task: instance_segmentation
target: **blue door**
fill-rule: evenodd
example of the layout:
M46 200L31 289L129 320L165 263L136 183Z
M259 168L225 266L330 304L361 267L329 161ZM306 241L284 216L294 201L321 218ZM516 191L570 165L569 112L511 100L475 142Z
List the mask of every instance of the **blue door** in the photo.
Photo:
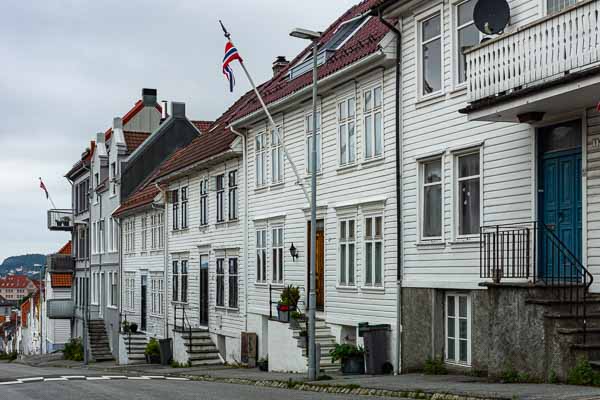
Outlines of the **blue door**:
M581 130L579 121L575 121L541 129L539 133L540 143L540 221L555 235L551 237L544 229L540 229L540 276L555 279L573 278L577 276L573 271L572 263L558 249L555 243L557 238L577 259L581 260L582 244L582 230L581 145Z

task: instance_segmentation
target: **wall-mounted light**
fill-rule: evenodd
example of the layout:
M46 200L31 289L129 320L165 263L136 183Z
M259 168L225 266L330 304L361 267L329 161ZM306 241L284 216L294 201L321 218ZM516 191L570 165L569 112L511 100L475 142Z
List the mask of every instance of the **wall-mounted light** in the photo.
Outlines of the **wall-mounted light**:
M289 248L290 254L293 260L296 260L299 256L298 251L294 245L292 242L290 249Z

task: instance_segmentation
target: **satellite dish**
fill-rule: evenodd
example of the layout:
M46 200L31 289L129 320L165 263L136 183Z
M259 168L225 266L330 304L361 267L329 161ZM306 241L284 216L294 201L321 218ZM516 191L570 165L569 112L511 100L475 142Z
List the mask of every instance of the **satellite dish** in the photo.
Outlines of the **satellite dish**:
M510 18L510 7L506 0L478 0L478 1L474 9L474 22L479 31L487 35L490 35L502 33L509 22Z

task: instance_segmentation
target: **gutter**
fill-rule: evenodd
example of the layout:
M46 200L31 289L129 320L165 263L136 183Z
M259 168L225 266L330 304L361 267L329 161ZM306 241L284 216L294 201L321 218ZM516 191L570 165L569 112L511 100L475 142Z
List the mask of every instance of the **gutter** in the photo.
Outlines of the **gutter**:
M247 147L247 139L246 135L236 131L230 124L229 128L231 132L242 139L243 143L243 154L244 176L244 217L243 236L244 234L243 243L244 265L244 279L245 283L244 292L244 297L245 331L248 332L248 253L248 203L249 205L248 196L248 170Z
M237 153L232 150L228 150L218 154L202 160L191 164L185 167L179 168L175 171L162 176L157 178L156 181L162 183L166 183L172 180L174 180L187 174L212 161L216 162L228 155L234 155Z
M402 336L402 234L402 189L401 191L402 179L401 126L400 127L401 109L400 105L401 99L401 33L399 29L383 17L383 13L393 2L387 1L377 9L372 11L372 14L377 15L380 21L396 35L396 54L395 77L395 89L396 93L395 100L395 128L396 132L395 149L396 154L395 167L396 200L397 214L397 287L397 306L396 329L396 357L394 369L396 374L401 374L401 366L402 348L401 344Z

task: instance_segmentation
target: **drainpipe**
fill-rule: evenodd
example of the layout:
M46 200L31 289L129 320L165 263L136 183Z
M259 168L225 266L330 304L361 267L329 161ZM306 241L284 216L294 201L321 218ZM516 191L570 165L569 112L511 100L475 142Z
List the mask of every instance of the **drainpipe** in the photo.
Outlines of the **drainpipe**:
M402 331L402 253L402 192L401 188L402 180L402 165L400 121L401 111L400 105L401 97L401 33L399 29L387 20L383 18L383 12L391 3L388 2L373 12L385 26L389 28L396 36L396 52L395 81L395 89L396 93L395 100L395 128L396 132L395 149L396 153L395 172L397 206L397 301L396 338L396 362L394 367L396 375L401 373L401 363L402 349L401 345Z
M248 162L247 157L247 139L246 135L236 131L230 124L229 128L231 132L242 139L243 143L243 156L244 178L244 207L243 236L244 234L243 243L244 265L244 277L245 285L244 289L245 331L248 331L248 170L247 166Z
M164 337L168 339L169 337L169 323L168 292L169 288L167 276L168 264L168 230L167 232L168 224L168 210L166 192L159 184L155 182L155 186L160 192L164 203L163 220L164 229L163 236L163 243L164 267L163 271L164 293L163 304L164 302Z

